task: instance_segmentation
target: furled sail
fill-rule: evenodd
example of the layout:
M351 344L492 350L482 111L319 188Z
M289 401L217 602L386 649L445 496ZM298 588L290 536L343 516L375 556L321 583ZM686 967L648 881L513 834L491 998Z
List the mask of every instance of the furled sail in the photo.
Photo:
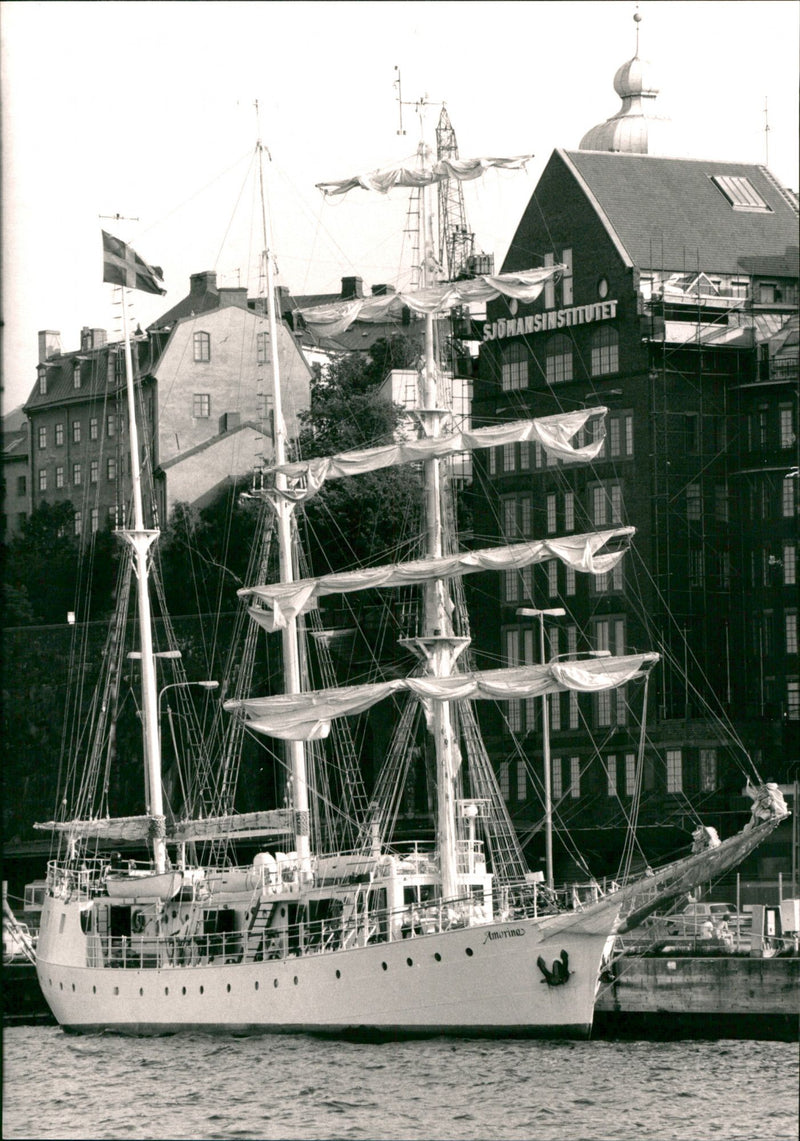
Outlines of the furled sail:
M560 275L565 267L558 265L535 268L502 274L482 275L459 281L438 283L422 289L364 298L357 298L298 310L307 328L320 335L329 336L341 335L354 321L384 322L395 312L399 316L404 306L420 314L440 315L462 305L484 303L503 295L530 304L539 297L546 283Z
M286 621L315 606L317 598L336 593L348 593L370 589L416 585L443 578L451 578L477 572L515 570L556 557L575 570L595 574L607 573L615 567L627 550L627 541L635 532L633 526L553 539L533 541L494 548L462 552L451 556L433 557L340 573L283 584L277 583L244 588L238 591L240 597L252 596L267 604L268 609L251 608L250 612L255 621L270 631L286 627ZM600 553L604 546L614 539L626 541L619 549Z
M164 818L147 815L115 818L111 817L68 821L53 821L33 824L34 829L65 833L74 838L114 842L144 842L158 835L176 842L209 839L234 838L285 834L291 832L293 825L292 810L259 811L166 823Z
M393 466L445 457L464 452L525 442L541 444L549 455L567 462L592 462L602 450L605 439L605 424L600 419L596 437L589 443L576 446L571 442L591 417L605 416L607 409L603 406L528 420L513 421L471 431L456 431L451 434L395 443L275 466L266 471L284 473L293 483L287 490L276 492L298 502L315 494L327 479L353 476Z
M440 678L424 677L397 679L363 685L225 702L224 708L229 711L237 711L246 719L249 728L269 736L293 740L312 740L327 737L332 719L363 712L388 696L405 691L413 693L422 701L505 700L532 698L565 691L594 692L618 687L639 677L658 660L659 654L648 653L568 662L557 662L459 674Z
M523 169L533 154L511 157L442 158L428 166L414 166L400 165L383 168L342 179L315 184L328 196L344 194L352 189L359 188L386 193L394 187L416 188L434 184L447 180L468 181L481 177L488 169L495 168L514 170Z

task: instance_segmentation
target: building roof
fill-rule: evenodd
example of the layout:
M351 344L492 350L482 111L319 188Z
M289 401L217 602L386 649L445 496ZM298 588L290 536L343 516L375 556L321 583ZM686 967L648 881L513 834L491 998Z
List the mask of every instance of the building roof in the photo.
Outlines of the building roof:
M28 455L28 433L26 428L21 430L16 430L4 431L2 441L2 456L4 461L8 461L16 459L26 460Z
M98 399L124 385L124 365L120 371L120 379L109 386L108 377L109 373L108 360L110 354L122 360L123 342L114 342L92 349L73 351L49 358L38 367L46 367L47 379L46 392L42 394L38 378L24 406L24 412ZM135 375L144 375L152 371L166 342L166 336L150 335L131 339L132 358ZM80 363L81 383L77 389L74 383L74 366Z
M556 154L570 170L594 204L604 224L629 264L642 268L672 270L701 268L707 273L755 275L797 276L800 271L798 256L798 211L796 195L782 186L765 167L753 164L607 152L556 150ZM713 177L744 179L765 207L735 207Z

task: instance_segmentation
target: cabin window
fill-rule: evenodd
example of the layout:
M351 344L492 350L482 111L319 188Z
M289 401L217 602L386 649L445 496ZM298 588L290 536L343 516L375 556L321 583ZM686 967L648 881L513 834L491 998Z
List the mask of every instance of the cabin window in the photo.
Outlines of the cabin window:
M503 354L501 369L501 387L503 391L519 390L528 387L529 379L529 356L523 344L519 343L514 343L507 348Z
M551 384L573 380L573 348L570 339L563 334L557 334L548 340L546 348L545 367L546 382Z
M193 347L194 361L198 363L206 363L210 361L210 333L201 331L193 333Z
M206 393L195 393L193 397L193 418L209 418L211 414L211 409L210 394Z
M617 372L619 368L619 336L617 330L610 326L604 326L592 333L591 344L591 368L592 376L601 376Z

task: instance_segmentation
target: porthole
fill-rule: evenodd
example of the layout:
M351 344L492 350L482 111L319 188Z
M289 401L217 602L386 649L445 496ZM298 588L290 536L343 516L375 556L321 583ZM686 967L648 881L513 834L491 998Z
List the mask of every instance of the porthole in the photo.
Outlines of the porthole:
M383 970L386 971L388 970L388 967L386 962L384 960L381 965Z
M441 954L437 952L434 953L434 958L436 962L441 962Z
M409 967L413 966L413 959L409 957L406 960L407 964Z
M341 977L341 972L338 968L335 972L335 977L338 979L342 978Z
M597 288L598 296L602 299L607 297L609 290L609 285L608 281L604 276L599 280Z
M465 952L468 957L472 957L474 953L472 948L468 947L465 950Z

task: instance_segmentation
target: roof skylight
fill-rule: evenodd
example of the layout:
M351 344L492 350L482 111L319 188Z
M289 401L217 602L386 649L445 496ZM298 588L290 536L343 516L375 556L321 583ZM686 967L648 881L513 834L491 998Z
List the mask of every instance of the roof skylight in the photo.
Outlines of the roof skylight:
M736 175L711 175L711 180L728 200L734 210L754 212L772 212L770 207L757 192L747 177Z

